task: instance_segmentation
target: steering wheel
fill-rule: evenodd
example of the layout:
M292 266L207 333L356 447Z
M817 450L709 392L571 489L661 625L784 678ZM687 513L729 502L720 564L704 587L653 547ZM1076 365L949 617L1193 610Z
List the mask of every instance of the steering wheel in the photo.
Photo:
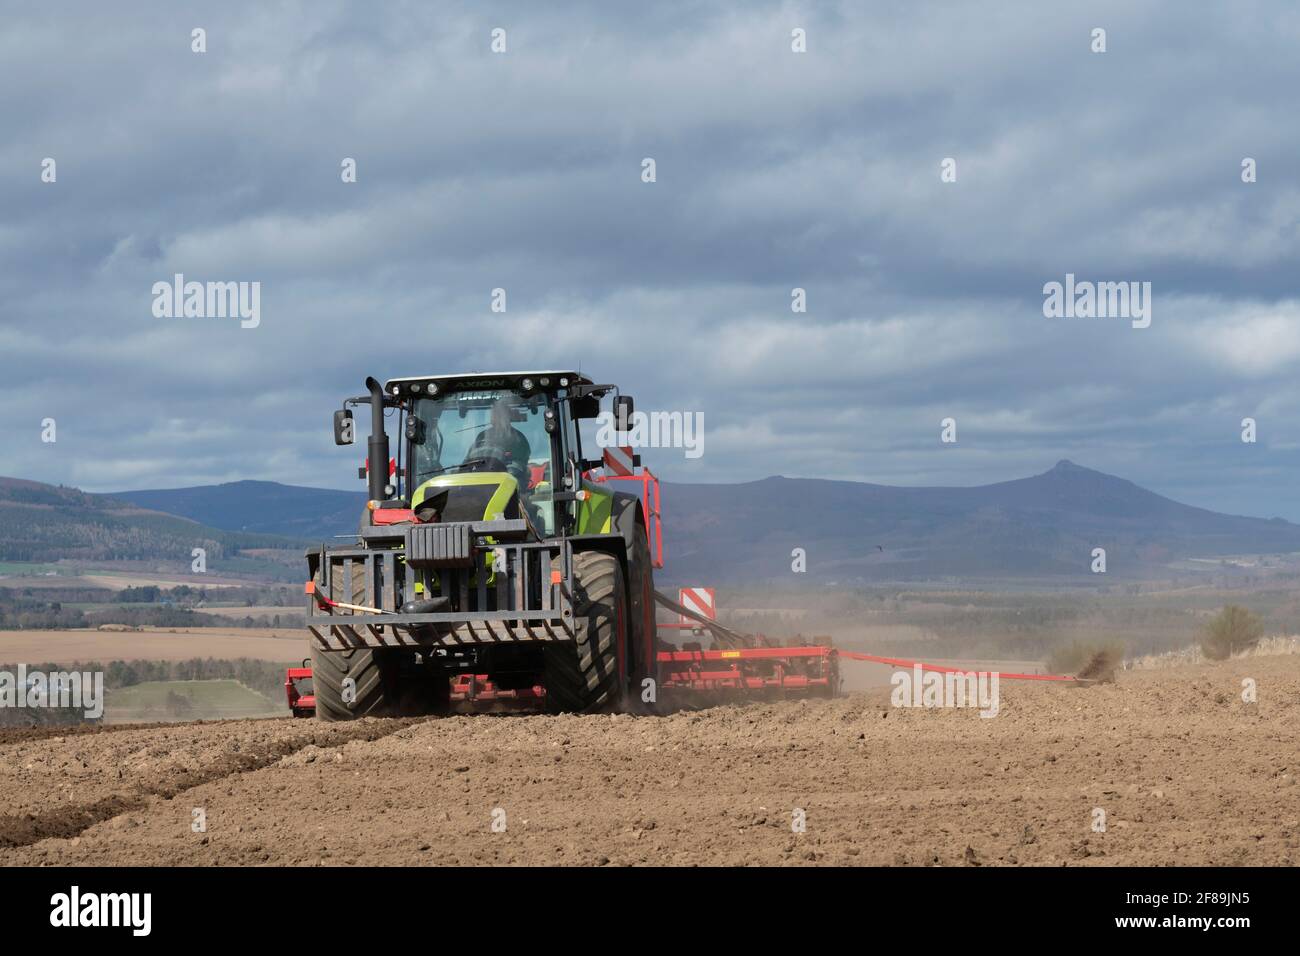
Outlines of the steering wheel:
M505 460L495 455L488 454L471 456L463 462L460 470L470 472L505 472L509 470Z

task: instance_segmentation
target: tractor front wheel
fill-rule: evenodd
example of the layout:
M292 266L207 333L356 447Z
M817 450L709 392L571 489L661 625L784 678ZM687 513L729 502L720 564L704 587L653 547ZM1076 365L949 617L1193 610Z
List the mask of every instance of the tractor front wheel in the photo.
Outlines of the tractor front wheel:
M382 650L353 648L341 651L315 651L313 655L313 681L316 693L316 712L318 719L329 722L350 720L368 716L390 716L396 673L395 662L386 661Z
M418 663L410 650L382 648L350 648L342 651L314 650L313 655L313 683L316 695L316 715L321 721L334 722L370 716L377 717L436 715L446 714L450 707L450 682L446 670L434 661ZM333 594L347 596L338 599L357 604L367 603L363 562L353 562L351 581L345 580L344 566L336 563L332 570ZM340 615L340 620L345 623L349 615Z
M447 672L439 665L429 662L417 664L412 652L394 649L353 648L342 651L316 651L313 656L313 679L316 696L316 717L325 722L343 721L366 717L438 716L448 714L450 707L450 684Z

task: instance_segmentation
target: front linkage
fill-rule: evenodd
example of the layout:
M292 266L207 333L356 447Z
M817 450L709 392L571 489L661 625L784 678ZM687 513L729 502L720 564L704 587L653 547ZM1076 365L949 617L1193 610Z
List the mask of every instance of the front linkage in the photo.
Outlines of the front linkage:
M560 641L573 639L573 559L575 538L529 541L523 519L469 522L401 525L362 529L364 545L308 552L308 627L316 650L333 651L356 647L394 647L427 648L523 641Z

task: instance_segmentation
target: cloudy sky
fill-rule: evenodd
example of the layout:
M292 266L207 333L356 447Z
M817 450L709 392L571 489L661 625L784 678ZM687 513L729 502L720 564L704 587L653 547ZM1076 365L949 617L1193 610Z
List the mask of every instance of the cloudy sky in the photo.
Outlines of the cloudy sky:
M676 481L732 481L778 474L905 484L973 485L1041 472L1065 457L1205 508L1300 520L1300 234L1299 13L1292 3L974 2L863 4L579 4L555 14L534 3L11 4L0 27L0 375L6 422L0 473L106 491L254 478L354 489L357 451L332 445L329 414L367 376L575 365L634 394L640 408L704 413L705 455L647 452L660 474ZM154 317L152 285L179 272L189 280L261 282L261 321ZM1120 318L1045 318L1042 286L1072 273L1082 280L1151 282L1151 327ZM1241 442L1241 419L1258 420L1258 442ZM957 443L940 442L941 419L956 419ZM492 289L506 289L507 313L490 311ZM793 288L806 289L807 312L791 312ZM341 181L345 157L356 159L357 182ZM1257 183L1242 182L1244 158L1256 160ZM206 30L206 53L191 51L194 28ZM45 418L55 418L57 442L41 441ZM656 182L642 182L643 159L655 159ZM956 182L941 181L944 159L956 160ZM805 30L807 53L792 51L793 30ZM1093 52L1095 28L1105 29L1106 53ZM496 28L505 31L506 53L491 51Z

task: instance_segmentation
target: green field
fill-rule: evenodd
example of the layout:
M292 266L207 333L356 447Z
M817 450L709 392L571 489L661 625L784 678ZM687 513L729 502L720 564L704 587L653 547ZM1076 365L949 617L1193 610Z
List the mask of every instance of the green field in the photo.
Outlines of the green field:
M43 575L56 569L54 565L45 563L13 562L0 561L0 575Z
M276 716L289 713L283 701L273 701L233 679L146 682L111 691L107 695L105 713L107 722L174 721Z

